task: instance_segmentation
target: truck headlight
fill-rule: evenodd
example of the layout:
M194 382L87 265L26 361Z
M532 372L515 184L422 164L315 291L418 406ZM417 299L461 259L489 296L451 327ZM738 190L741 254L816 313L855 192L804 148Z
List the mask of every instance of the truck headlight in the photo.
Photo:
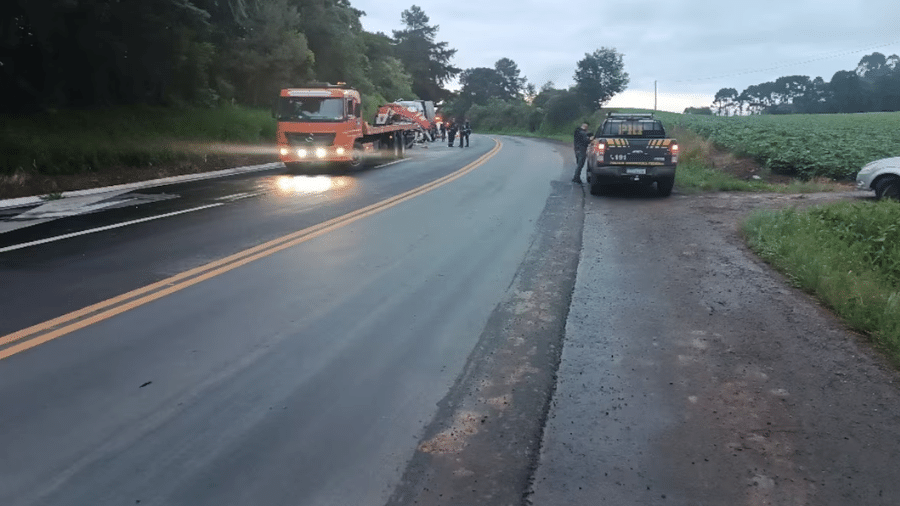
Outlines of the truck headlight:
M305 158L307 155L308 154L306 149L302 149L302 148L297 150L297 156L301 158Z
M346 150L342 147L338 147L337 149L336 147L336 154L340 156L340 155L344 155L345 151Z
M287 148L282 147L281 149L280 147L280 152L281 156L287 156L289 152L289 149Z
M316 156L316 157L321 159L325 157L327 153L325 148L317 148L315 152Z

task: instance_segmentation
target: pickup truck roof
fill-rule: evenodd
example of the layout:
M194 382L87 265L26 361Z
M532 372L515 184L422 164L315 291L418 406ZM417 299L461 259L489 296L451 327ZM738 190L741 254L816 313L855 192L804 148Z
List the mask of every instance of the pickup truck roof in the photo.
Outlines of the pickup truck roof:
M644 138L653 139L666 137L665 130L660 120L654 118L652 114L630 114L610 113L607 118L599 128L596 133L595 138L614 137L637 138Z

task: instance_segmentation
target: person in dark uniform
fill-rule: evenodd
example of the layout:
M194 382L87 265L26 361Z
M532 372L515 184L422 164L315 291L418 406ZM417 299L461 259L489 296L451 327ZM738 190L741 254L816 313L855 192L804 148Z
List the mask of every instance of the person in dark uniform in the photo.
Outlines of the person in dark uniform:
M580 184L582 183L581 176L581 172L586 160L587 149L593 136L588 131L589 123L585 122L574 132L574 147L577 167L572 180L574 182Z
M463 123L461 124L460 129L460 148L464 147L462 142L465 141L465 147L469 147L469 137L471 133L471 128L468 119L465 119Z
M449 126L448 131L449 147L453 147L458 128L455 122L451 122Z
M440 127L441 139L442 141L446 141L447 133L446 123L445 122L441 122Z

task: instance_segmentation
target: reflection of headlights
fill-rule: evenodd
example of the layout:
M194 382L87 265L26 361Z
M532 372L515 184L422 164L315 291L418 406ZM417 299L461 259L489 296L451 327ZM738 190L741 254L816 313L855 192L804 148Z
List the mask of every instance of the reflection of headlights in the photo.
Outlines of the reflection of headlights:
M283 177L278 179L276 183L281 190L286 192L292 190L294 185L292 179L287 177Z
M298 149L297 152L297 156L301 158L305 158L307 155L307 150L305 149Z
M343 147L340 147L336 148L336 154L338 155L342 155L345 153L345 149Z
M283 156L287 156L289 152L288 148L281 148L280 150L280 154Z
M321 193L329 190L336 184L331 178L324 176L298 176L294 177L281 177L276 180L276 184L281 191L287 193L308 194Z
M317 148L315 153L317 158L324 158L326 155L327 154L325 149L323 148Z

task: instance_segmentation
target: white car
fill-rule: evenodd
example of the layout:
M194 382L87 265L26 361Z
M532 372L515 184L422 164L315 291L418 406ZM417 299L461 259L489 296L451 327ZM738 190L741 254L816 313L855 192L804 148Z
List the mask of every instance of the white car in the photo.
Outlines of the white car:
M890 198L900 201L900 157L893 157L877 160L866 164L858 173L856 178L858 190L867 191L875 190L877 199Z

